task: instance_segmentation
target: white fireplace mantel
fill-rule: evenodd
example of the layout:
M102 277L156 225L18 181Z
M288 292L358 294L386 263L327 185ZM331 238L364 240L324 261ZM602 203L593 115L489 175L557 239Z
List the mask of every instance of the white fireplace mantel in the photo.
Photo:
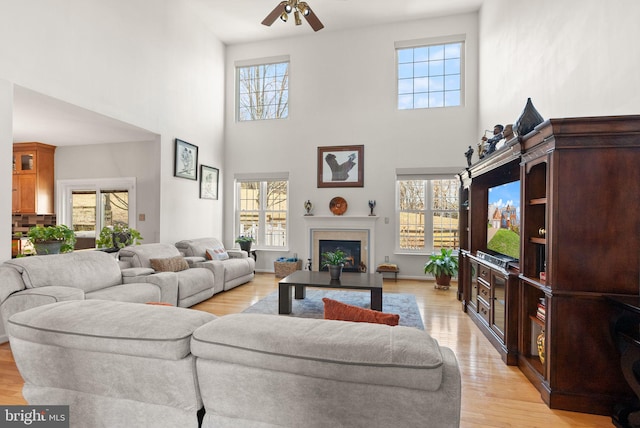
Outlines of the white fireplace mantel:
M312 215L303 217L306 225L305 242L305 247L308 249L307 258L314 260L315 266L315 260L313 240L313 236L314 232L319 231L325 232L334 230L342 232L347 231L357 232L358 231L365 231L368 233L367 254L367 260L363 260L371 273L375 260L375 239L376 223L379 217L366 215L362 216L321 216Z

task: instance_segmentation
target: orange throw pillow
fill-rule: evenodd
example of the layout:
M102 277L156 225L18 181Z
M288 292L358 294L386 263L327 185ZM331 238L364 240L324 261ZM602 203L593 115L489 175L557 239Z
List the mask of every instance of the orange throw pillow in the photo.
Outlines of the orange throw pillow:
M324 306L324 319L339 320L357 322L364 322L384 324L392 326L398 325L400 316L397 314L385 313L378 311L359 307L342 303L338 301L327 298L323 298Z

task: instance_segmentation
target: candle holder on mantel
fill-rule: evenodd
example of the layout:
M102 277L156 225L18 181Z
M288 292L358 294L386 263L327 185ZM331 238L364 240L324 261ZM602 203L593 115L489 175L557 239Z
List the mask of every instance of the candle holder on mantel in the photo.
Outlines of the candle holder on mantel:
M375 216L374 211L373 211L376 205L376 201L374 200L369 200L368 203L370 210L370 212L369 216Z

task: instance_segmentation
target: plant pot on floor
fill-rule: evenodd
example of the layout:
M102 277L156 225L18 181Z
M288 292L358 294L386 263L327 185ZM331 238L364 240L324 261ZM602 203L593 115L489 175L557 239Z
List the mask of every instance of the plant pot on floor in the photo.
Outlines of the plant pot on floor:
M451 275L445 275L444 274L436 276L436 283L435 288L444 289L448 289L450 285L451 277L452 279Z

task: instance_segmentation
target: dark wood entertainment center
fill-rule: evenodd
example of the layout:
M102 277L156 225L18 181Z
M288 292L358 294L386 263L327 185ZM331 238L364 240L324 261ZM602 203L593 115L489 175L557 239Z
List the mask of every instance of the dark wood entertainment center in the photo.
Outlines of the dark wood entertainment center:
M612 415L615 404L632 402L635 396L623 377L619 353L612 336L611 321L616 315L616 309L607 296L639 296L640 282L640 116L614 116L546 120L525 136L507 141L503 147L461 172L460 217L461 245L458 295L464 309L491 342L508 365L516 365L540 392L542 398L551 408L606 415ZM497 263L483 255L487 250L488 208L488 191L489 187L520 180L520 256L517 262ZM538 356L538 336L543 340L544 361ZM543 317L536 316L541 304Z

